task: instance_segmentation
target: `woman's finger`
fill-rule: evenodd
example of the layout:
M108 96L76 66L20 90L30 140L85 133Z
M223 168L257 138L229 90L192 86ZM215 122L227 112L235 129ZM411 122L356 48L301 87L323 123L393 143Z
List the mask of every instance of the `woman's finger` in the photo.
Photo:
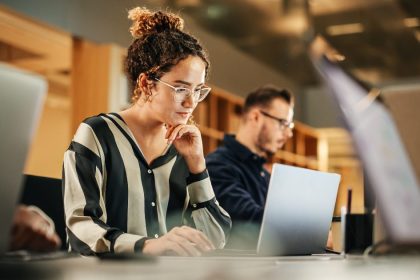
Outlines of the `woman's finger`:
M165 136L167 140L168 138L168 143L172 143L174 140L179 139L185 134L187 133L191 133L194 137L196 137L200 135L200 133L197 127L193 125L177 125L179 126L169 128Z
M203 232L196 230L195 229L195 233L191 235L195 238L201 240L203 244L207 244L205 245L212 250L216 249L215 248L213 244L207 237Z
M189 134L193 137L197 137L200 135L198 135L196 127L190 126L184 126L186 127L182 127L178 132L176 139L179 139L184 135L188 133Z
M185 125L179 125L177 126L173 129L168 137L168 143L171 143L176 139L179 132Z
M182 256L189 256L188 252L178 243L171 240L168 240L167 243L166 247L165 245L167 251L171 251L176 253L177 255Z
M181 246L184 251L190 256L199 256L201 255L200 251L196 248L194 243L191 242L186 238L183 236L175 234L177 233L173 233L168 236L168 237L171 241L176 243L180 246Z
M173 130L176 126L166 126L167 130L165 135L165 139L168 139L169 137L169 136Z
M181 236L186 239L190 242L196 244L199 250L203 252L208 251L215 248L214 247L213 245L203 233L197 230L190 227L184 226L183 227L176 231L176 234Z

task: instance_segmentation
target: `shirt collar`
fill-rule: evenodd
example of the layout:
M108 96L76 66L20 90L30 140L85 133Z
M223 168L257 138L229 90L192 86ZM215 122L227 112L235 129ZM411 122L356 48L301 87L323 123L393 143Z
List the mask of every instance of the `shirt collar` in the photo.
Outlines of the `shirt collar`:
M236 140L235 135L231 134L225 134L223 141L225 147L232 151L233 153L237 154L239 158L243 161L244 161L250 158L257 160L262 164L266 163L266 159L254 153L248 148L247 147Z

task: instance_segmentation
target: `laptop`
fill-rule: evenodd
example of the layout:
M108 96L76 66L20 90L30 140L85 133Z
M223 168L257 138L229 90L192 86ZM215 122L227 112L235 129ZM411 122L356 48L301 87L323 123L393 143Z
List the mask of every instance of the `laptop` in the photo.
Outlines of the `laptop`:
M269 186L265 208L257 246L257 254L267 256L280 256L320 254L325 253L325 248L332 219L339 184L341 176L337 174L324 172L280 164L274 164Z
M37 126L43 104L47 90L47 83L42 77L19 70L5 64L0 64L0 129L1 133L0 142L0 219L1 226L0 231L0 255L2 255L8 250L9 244L11 225L16 205L19 199L22 187L23 171L28 150L30 144Z
M408 156L394 121L387 108L382 102L376 91L372 91L363 86L351 76L340 68L337 64L329 60L324 55L311 58L333 98L340 109L341 115L354 141L355 147L362 162L369 184L376 198L378 207L386 233L388 241L394 245L411 246L420 244L420 188L411 162ZM415 120L411 120L413 129L418 129Z
M326 245L341 176L337 174L318 171L297 167L274 163L270 180L262 223L260 229L256 250L227 249L217 250L208 254L214 256L242 256L246 257L259 256L308 256L326 253Z

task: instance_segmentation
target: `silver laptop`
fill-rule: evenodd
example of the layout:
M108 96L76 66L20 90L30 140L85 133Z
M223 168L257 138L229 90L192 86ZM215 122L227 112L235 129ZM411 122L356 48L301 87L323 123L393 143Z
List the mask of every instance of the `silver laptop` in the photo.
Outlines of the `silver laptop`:
M320 253L325 253L325 248L332 219L339 184L341 176L337 174L318 171L286 165L274 164L269 186L263 219L258 242L257 251L257 255L271 255L275 256L290 255L308 255Z
M324 56L319 59L314 58L313 61L339 107L344 121L348 128L362 162L366 174L376 198L386 232L389 241L399 245L420 245L420 187L412 165L393 119L388 110L379 99L375 99L376 95L371 93L336 64L331 62ZM411 120L413 130L419 127L415 120Z
M45 80L38 76L21 71L4 64L0 64L0 166L0 221L1 225L0 232L0 255L7 251L9 242L11 225L15 207L20 195L22 179L22 174L29 146L31 142L35 129L37 125L47 89L47 84Z

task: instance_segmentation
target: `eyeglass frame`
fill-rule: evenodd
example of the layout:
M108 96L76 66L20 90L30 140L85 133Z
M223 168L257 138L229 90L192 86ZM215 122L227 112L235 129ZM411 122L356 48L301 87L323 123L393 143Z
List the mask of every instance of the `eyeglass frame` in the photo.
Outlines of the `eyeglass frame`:
M267 117L277 121L279 124L281 129L283 130L288 129L293 130L295 126L294 121L290 122L285 119L276 117L262 110L259 110L261 114Z
M210 92L211 90L211 88L207 86L202 87L199 91L198 97L199 96L200 98L201 90L206 89L207 91L207 93L202 96L201 99L196 100L194 99L194 95L196 95L195 91L187 87L181 86L176 87L172 85L157 78L154 78L154 80L160 82L165 85L171 88L173 88L172 89L174 93L174 100L177 102L181 102L185 101L188 97L193 96L193 100L197 103L198 103L204 100ZM182 95L176 91L180 89L189 91L189 94L185 95L185 97L181 100L177 100L176 97Z

